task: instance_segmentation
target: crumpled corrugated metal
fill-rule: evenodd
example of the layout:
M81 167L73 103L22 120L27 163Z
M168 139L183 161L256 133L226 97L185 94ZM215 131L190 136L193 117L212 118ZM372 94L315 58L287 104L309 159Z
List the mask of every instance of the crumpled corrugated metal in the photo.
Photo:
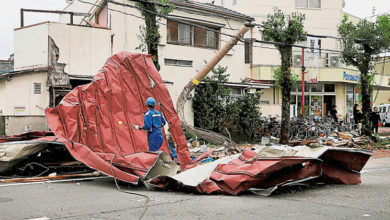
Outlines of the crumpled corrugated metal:
M242 154L238 154L226 157L207 164L197 166L171 177L165 176L155 177L148 182L149 186L162 189L170 188L195 191L203 194L222 193L237 195L245 191L249 190L257 194L268 195L279 187L305 182L305 181L326 180L333 182L345 184L356 184L361 182L360 172L370 157L372 152L359 149L326 147L322 147L317 149L313 149L303 146L294 148L286 146L265 146L255 150L245 150Z
M143 125L144 112L148 110L144 103L148 97L153 97L157 100L156 110L162 112L169 125L171 136L177 146L177 152L181 167L184 168L190 161L187 145L178 117L167 89L161 77L153 63L150 55L136 54L121 52L108 59L104 66L94 78L92 83L77 87L64 97L60 104L55 108L50 108L45 111L49 126L59 139L76 159L95 169L124 181L137 183L140 178L144 178L160 156L160 152L147 152L148 146L146 132L137 130L132 127L133 124ZM168 142L164 139L161 150L169 153Z

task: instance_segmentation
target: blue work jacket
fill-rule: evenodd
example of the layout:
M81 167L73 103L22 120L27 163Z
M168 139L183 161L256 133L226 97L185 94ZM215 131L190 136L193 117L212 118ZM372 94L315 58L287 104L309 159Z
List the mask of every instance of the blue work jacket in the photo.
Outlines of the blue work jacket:
M162 127L167 123L161 113L153 108L152 107L149 111L145 112L144 123L142 127L142 129L146 130L148 139L149 151L158 151L163 143L163 140Z

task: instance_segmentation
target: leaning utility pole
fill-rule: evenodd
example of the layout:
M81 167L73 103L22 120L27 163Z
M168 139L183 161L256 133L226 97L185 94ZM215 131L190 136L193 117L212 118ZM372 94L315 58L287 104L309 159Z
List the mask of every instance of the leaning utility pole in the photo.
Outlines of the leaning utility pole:
M181 121L181 125L184 130L189 131L195 133L199 137L206 140L216 144L236 144L231 140L224 136L211 131L206 130L204 129L196 128L188 124L185 119L184 108L187 98L189 94L201 81L218 63L229 51L234 45L236 45L239 40L243 38L244 34L248 31L251 24L247 24L241 28L237 34L231 39L229 43L225 44L217 53L200 71L184 88L181 93L178 99L177 104L177 111Z

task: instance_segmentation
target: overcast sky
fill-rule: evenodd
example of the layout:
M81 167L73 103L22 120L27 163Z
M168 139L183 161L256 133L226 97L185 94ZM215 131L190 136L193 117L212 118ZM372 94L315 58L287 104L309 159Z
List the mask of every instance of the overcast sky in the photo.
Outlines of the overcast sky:
M8 59L9 55L13 52L13 29L20 26L20 8L40 9L55 10L62 10L67 5L65 0L0 0L0 59ZM346 0L346 6L344 11L362 18L369 17L371 16L373 7L375 7L375 14L390 12L390 0ZM59 17L55 15L51 15L32 13L25 13L25 25L32 24L48 20L55 21ZM242 1L246 0L239 0Z

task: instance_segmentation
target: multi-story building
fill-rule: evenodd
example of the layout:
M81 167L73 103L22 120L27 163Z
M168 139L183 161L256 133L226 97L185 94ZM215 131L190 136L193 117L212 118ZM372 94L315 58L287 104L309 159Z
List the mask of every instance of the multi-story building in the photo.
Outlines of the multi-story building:
M340 61L340 53L323 50L312 50L314 53L309 50L305 50L306 71L305 78L306 83L304 99L306 108L311 115L324 115L329 111L332 105L337 105L337 110L343 117L351 115L354 103L359 103L359 91L358 87L359 73L354 67L346 66ZM279 8L286 14L290 14L294 12L305 14L304 28L309 33L315 35L338 36L337 28L341 22L344 15L343 8L346 3L342 0L282 0L278 1L266 0L247 0L243 1L231 0L214 0L214 4L220 5L253 17L255 18L255 23L260 24L266 20L268 14L272 14L275 7ZM273 74L276 68L280 67L280 54L273 45L253 43L253 53L251 79L273 82ZM262 112L266 114L280 114L281 94L279 88L272 87L269 89L263 89L264 93L262 97ZM385 72L383 76L377 71L375 78L376 87L375 85L374 95L376 95L376 91L380 90L379 96L375 101L374 106L383 103L389 103L388 98L390 96L388 82L390 76L390 72ZM335 51L340 51L340 45L338 40L334 38L308 38L306 42L302 42L296 43L301 45L321 49L329 49ZM297 114L301 108L302 98L302 88L300 80L297 85L293 90L291 94L292 113ZM301 79L302 53L301 48L293 48L293 66L292 71ZM263 39L259 29L253 31L253 37L257 39ZM358 22L360 18L347 14L352 22ZM209 0L201 0L204 2L209 2Z
M76 86L90 81L110 56L121 51L136 52L142 52L136 47L140 44L139 35L139 27L144 24L141 14L132 1L120 1L130 6L124 6L101 0L74 0L64 9L69 12L89 13L86 17L62 15L61 22L47 22L16 28L14 32L15 38L15 70L0 76L0 95L6 99L0 99L0 116L5 122L3 129L8 135L30 130L47 130L44 112L45 108L56 105L66 93ZM161 17L159 31L161 38L159 46L159 62L161 66L160 72L173 99L175 103L183 88L196 74L200 70L207 60L211 59L216 53L230 38L223 34L234 34L247 22L251 22L253 18L226 8L209 4L180 0L172 0L175 9L167 18ZM251 74L249 55L249 48L240 43L221 60L220 65L228 67L227 71L230 75L229 85L235 88L241 95L242 88L251 89L262 89L271 87L266 84L245 81ZM191 124L193 117L190 99L185 108L186 118Z

